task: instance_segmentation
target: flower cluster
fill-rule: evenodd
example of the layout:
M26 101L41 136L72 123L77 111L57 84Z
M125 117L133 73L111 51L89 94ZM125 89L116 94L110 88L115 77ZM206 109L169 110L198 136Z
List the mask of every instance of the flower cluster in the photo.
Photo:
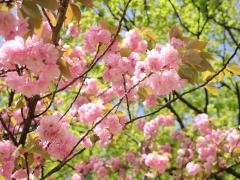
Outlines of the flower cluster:
M12 179L11 178L12 173L14 169L15 165L14 161L18 154L17 149L12 143L11 141L3 140L4 141L0 141L0 174L8 180Z
M8 41L4 43L0 50L0 69L11 69L15 71L7 73L7 77L5 78L7 86L19 92L28 97L38 94L46 92L51 81L57 77L60 73L56 62L58 58L58 52L56 48L52 44L48 43L44 43L43 40L35 36L27 39L25 43L22 37L17 37L13 40Z
M60 120L59 122L59 117L55 115L56 116L46 116L42 119L40 120L40 124L37 130L37 132L39 135L39 137L43 144L43 146L50 155L56 159L61 160L62 160L67 156L69 155L73 148L77 143L78 142L78 138L69 131L66 126Z
M6 41L7 40L10 40L15 38L13 37L19 36L23 36L27 31L28 24L27 24L26 20L19 17L14 16L11 12L7 11L1 11L0 9L0 35L4 37Z

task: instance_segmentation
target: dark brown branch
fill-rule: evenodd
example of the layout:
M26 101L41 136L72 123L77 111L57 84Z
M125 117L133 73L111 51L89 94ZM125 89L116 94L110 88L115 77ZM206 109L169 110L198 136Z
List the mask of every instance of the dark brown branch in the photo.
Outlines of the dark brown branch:
M83 81L80 87L79 88L77 93L73 100L68 108L60 118L59 121L64 117L66 116L66 115L71 109L73 105L76 101L78 97L79 96L85 81L87 76L87 73L84 77Z
M127 93L126 80L124 75L122 75L123 77L123 82L125 94L126 102L127 106L127 110L130 121L131 121L131 117L133 117L131 115L129 101L128 94Z
M14 100L15 91L11 90L10 91L9 96L8 107L12 106L13 98Z
M34 116L34 118L36 118L42 115L48 111L52 105L53 104L56 93L55 93L58 87L59 83L61 79L61 76L60 76L56 85L56 87L54 91L51 99L49 104L46 108L45 110L44 110L40 113Z
M168 107L171 112L175 115L179 124L181 128L182 129L186 128L185 127L181 118L179 115L171 105L170 103L168 106ZM169 101L165 98L164 98L167 103Z
M205 98L205 104L204 111L207 115L208 109L209 100L209 96L208 92L206 88L204 88Z
M182 97L175 91L174 93L179 99L181 101L185 104L190 108L196 112L197 113L202 113L204 112L200 110L185 99Z
M40 95L37 95L27 100L28 102L28 113L25 123L24 121L24 126L22 131L21 136L19 140L19 144L22 144L24 146L26 139L28 133L33 119L34 119L34 116L37 103L40 97L38 96Z
M47 20L49 25L50 25L50 26L53 31L54 27L53 24L52 24L50 19L45 9L43 8L41 8L44 15Z
M70 0L63 0L61 4L61 7L59 9L58 19L56 24L57 25L53 27L52 38L53 45L54 43L57 47L58 44L58 40L59 42L60 35L59 35L63 24L66 17L66 12L68 7L69 1Z
M10 130L9 129L5 123L3 118L2 117L0 113L0 119L2 126L7 133L11 140L14 144L16 147L18 145L17 141Z
M198 36L198 34L194 32L193 32L189 29L190 28L186 26L183 22L175 6L172 2L171 0L168 0L172 7L180 23L182 27L190 33L195 36Z
M25 163L26 167L27 175L27 180L31 179L29 177L30 174L29 169L28 156L27 152L25 153L24 154Z

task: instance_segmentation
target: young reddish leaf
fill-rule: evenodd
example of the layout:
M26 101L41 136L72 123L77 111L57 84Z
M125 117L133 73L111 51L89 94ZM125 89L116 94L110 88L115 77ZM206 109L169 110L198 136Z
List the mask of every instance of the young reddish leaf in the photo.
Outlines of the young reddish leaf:
M93 3L92 0L79 0L83 5L91 8L93 7Z
M180 39L182 38L182 33L178 27L176 26L174 26L169 32L169 39L171 39L173 37Z
M201 72L208 71L213 71L213 69L210 63L207 61L203 59L199 65L198 64L197 70Z
M74 16L78 23L80 21L81 17L81 12L79 8L79 7L74 4L70 4L71 9Z
M202 51L200 52L199 53L199 54L202 58L210 60L213 60L214 58L211 54L207 52Z
M190 49L191 50L188 50L184 53L182 58L183 62L187 63L192 65L192 66L197 68L203 60L203 58L199 55L198 51Z
M197 40L198 39L193 39L191 40L187 43L185 47L188 49L193 49L202 50L206 47L207 43L208 42Z

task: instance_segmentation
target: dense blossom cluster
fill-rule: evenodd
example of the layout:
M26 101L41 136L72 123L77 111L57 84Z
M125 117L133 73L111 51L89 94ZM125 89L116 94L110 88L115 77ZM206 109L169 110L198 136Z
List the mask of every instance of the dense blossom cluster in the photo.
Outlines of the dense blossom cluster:
M234 149L238 149L240 146L240 136L236 129L226 130L221 130L209 125L211 124L206 114L199 114L194 119L195 121L194 126L203 123L208 123L209 132L203 136L201 130L198 130L199 134L196 138L189 137L182 131L171 131L172 141L178 140L180 147L167 144L162 145L157 147L158 150L154 147L153 142L156 136L152 136L151 140L147 137L145 137L145 142L142 142L141 151L135 152L129 151L122 157L116 157L109 159L90 157L89 162L82 162L75 167L77 173L71 178L74 180L78 178L80 179L92 171L97 173L98 177L107 177L110 172L118 171L118 179L127 178L133 178L124 167L129 166L133 166L133 172L137 174L141 168L148 167L150 171L145 171L145 176L152 178L156 177L156 172L162 174L169 171L180 177L180 173L178 174L183 169L185 174L184 177L186 178L196 177L201 174L209 174L218 168L223 168L227 166L226 161L220 152L223 151L229 155L233 153ZM141 131L149 126L148 123L157 122L157 120L164 122L164 119L172 119L168 116L160 115L151 121L147 122L143 119L138 122L138 126ZM93 163L99 164L98 163L102 164L102 173L101 175L95 168L97 165L92 164L92 159L99 159ZM170 163L177 163L176 170L168 169ZM174 151L177 153L177 159L172 159L170 154ZM158 128L157 130L151 130L154 132L158 132ZM224 146L219 149L220 144ZM159 128L159 125L155 126Z
M17 149L10 141L2 140L4 141L0 141L0 174L4 176L7 179L11 179L11 176L13 171L15 167L15 165L14 161L18 154Z
M67 41L52 42L55 36L59 38L50 22L55 19L41 18L42 23L40 29L31 29L28 19L10 12L0 10L0 35L5 39L0 49L0 78L4 85L4 92L10 89L8 107L0 113L1 122L0 129L0 180L2 176L6 179L32 179L40 177L40 172L44 173L43 168L49 161L56 160L65 163L80 152L89 151L90 158L83 157L74 167L76 173L72 175L71 180L83 180L90 174L96 175L98 179L110 177L111 173L119 180L129 180L138 178L142 176L152 178L166 174L171 175L179 179L189 179L210 174L225 168L234 163L234 159L239 160L240 134L236 128L220 129L209 118L207 114L199 114L194 117L189 131L178 129L175 125L175 116L169 112L151 113L147 116L137 117L140 113L145 112L145 107L154 108L168 95L172 98L170 93L184 86L189 81L179 74L180 66L184 63L183 54L186 50L188 39L184 39L177 35L169 38L165 44L158 44L152 48L139 29L132 29L125 33L123 39L113 30L102 25L93 25L82 34L78 23L65 23L67 38L82 41L82 44L72 44ZM113 146L115 150L121 149L121 153L112 155L109 151ZM115 143L123 140L127 136L126 144L120 147ZM97 151L98 156L93 156L95 147L105 149L101 152ZM74 11L73 0L67 11ZM133 147L128 144L132 139L137 147ZM37 1L36 8L45 2ZM164 106L171 108L170 103ZM45 11L50 17L51 12ZM137 120L136 127L133 122ZM198 54L199 50L194 49Z
M58 52L56 48L52 44L48 43L44 43L43 40L35 36L27 39L25 43L22 37L17 37L13 40L8 41L4 43L0 50L0 69L9 69L16 70L7 74L6 80L6 84L11 88L19 92L28 97L42 93L46 92L51 81L57 77L60 72L56 63L58 56Z
M37 130L39 137L42 142L44 149L53 157L59 160L63 160L71 151L78 141L78 138L67 129L66 124L62 123L57 115L53 116L47 116L42 119L41 118L40 124Z
M0 35L4 37L6 40L10 40L17 36L23 36L27 31L27 29L28 25L26 20L20 17L18 17L14 16L11 12L7 11L1 11L0 9Z

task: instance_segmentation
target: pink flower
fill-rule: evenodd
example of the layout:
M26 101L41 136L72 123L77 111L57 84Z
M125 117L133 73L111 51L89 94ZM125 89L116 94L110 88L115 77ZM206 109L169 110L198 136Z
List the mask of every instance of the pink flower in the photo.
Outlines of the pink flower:
M37 131L39 134L40 139L43 141L52 141L57 139L57 138L61 139L65 134L66 133L66 129L58 119L56 116L45 116L44 118L40 120L40 124L37 130Z
M16 171L12 174L11 178L18 179L23 179L27 177L27 173L26 169L20 169Z
M176 71L177 70L171 69L169 70L165 70L160 73L156 73L150 76L146 82L146 85L152 90L155 95L161 96L166 95L172 91L177 89L181 87L186 83L186 81L180 78Z
M154 154L151 153L147 155L145 161L146 166L148 166L153 169L157 171L161 174L164 173L167 167L167 162L168 164L169 160L167 156Z
M161 153L171 153L171 146L168 144L163 144L165 145L161 145L159 149Z
M171 126L173 124L173 120L172 116L169 115L165 116L161 115L156 118L156 119L159 123L164 125L167 126Z
M160 53L154 49L152 50L147 52L147 55L146 60L148 65L151 70L158 72L165 66L165 62L164 62L163 58L162 58Z
M12 178L10 178L15 165L14 161L16 157L18 154L17 148L9 141L5 140L1 141L0 142L0 165L1 163L0 170L0 175L4 176L5 178L10 180Z
M102 122L100 125L100 128L108 128L112 134L115 134L121 131L123 127L124 123L123 125L121 124L117 115L108 115Z
M181 40L174 37L172 37L171 40L170 44L176 49L181 48L185 45L184 41Z
M76 173L71 177L71 180L84 180L84 178L80 175Z
M149 137L155 138L157 135L159 127L159 122L156 120L152 120L148 122L144 125L144 136L146 137L150 136Z
M130 163L134 163L136 159L136 157L134 153L130 151L129 150L125 156L125 160Z
M82 47L77 46L73 48L72 51L72 55L73 57L82 58L85 56L85 52L83 51Z
M94 131L97 135L99 137L99 141L98 141L100 146L106 146L110 143L111 139L111 135L112 136L110 131L107 129L106 128L102 129L101 127L97 126L94 130Z
M101 115L103 111L103 107L102 104L98 103L86 103L88 104L84 104L79 108L78 112L80 119L84 124L88 124L93 122L97 120Z
M119 157L115 157L111 159L111 166L113 169L115 171L119 169L121 164L121 161Z
M176 68L176 67L180 61L180 58L179 58L177 50L172 46L169 44L168 44L162 48L160 52L164 62L165 66L172 68Z
M86 78L85 83L83 87L83 92L90 95L96 95L98 92L98 88L96 79L87 79Z
M210 163L214 162L215 158L216 160L217 152L217 146L207 139L208 138L203 137L199 137L198 140L197 144L196 147L197 145L198 158L201 160L206 161Z
M146 124L146 120L145 119L141 119L137 121L137 126L138 130L143 131L144 129L144 125Z
M194 119L194 121L193 128L197 130L201 133L205 135L209 134L210 132L211 134L210 122L209 124L208 115L206 114L201 114L197 115Z
M68 26L67 34L73 37L78 37L80 33L80 28L75 25L76 24L70 23Z
M200 165L196 163L190 162L186 165L187 173L190 175L195 176L199 173L200 169Z
M237 130L235 129L231 129L227 131L226 134L226 139L228 143L229 149L230 152L236 148L240 147L240 136Z
M14 33L15 35L16 31L17 22L16 18L11 12L7 11L0 11L0 35L1 35L7 40L11 39Z
M157 104L157 100L156 96L152 95L151 94L148 98L147 96L147 100L146 98L144 102L143 102L145 106L150 107L155 106Z
M68 156L70 157L73 153L70 156L69 154L73 149L73 147L77 144L78 140L78 138L68 131L67 132L67 133L60 138L57 139L51 142L47 150L48 153L54 158L59 160L63 160L64 158Z
M58 52L54 45L48 43L44 43L43 40L35 36L31 37L33 38L28 38L25 43L23 38L17 37L13 40L5 42L0 49L0 68L9 69L15 69L17 64L19 68L23 67L27 67L22 71L21 76L16 72L11 72L7 74L6 81L7 86L19 92L28 97L48 91L48 86L52 80L54 80L60 73L56 62L58 58Z
M108 176L108 172L107 168L106 168L102 166L98 168L96 172L97 173L99 178L106 178Z
M97 47L99 43L105 44L109 43L111 39L111 35L110 31L107 30L102 28L102 26L98 25L93 25L91 28L84 33L84 46L85 50L91 53L95 51L96 51Z
M125 47L129 48L131 51L136 52L145 52L147 49L147 42L141 39L141 38L139 34L136 30L130 30L130 31L126 33L126 37L123 42Z
M82 142L83 147L87 149L88 148L92 146L92 142L91 142L90 138L87 138L85 137Z

